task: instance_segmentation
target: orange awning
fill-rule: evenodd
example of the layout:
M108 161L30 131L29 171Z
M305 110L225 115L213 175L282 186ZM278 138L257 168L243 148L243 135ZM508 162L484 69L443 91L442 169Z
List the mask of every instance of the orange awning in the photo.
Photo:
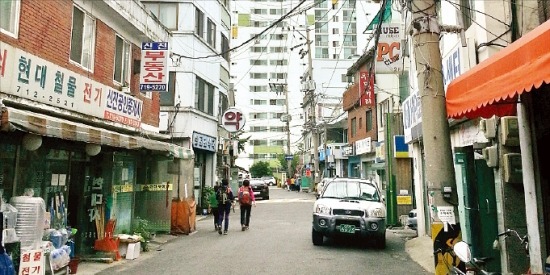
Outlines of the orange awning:
M447 117L452 118L460 118L465 117L469 118L482 117L487 118L494 115L501 116L515 114L515 104L517 96L538 88L544 83L550 84L550 19L513 43L471 69L451 82L448 87L446 97Z

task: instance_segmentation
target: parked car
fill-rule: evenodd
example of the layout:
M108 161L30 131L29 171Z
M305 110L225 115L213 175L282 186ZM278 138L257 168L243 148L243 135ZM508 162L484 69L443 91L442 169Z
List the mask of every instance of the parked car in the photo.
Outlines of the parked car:
M408 214L407 223L407 227L414 230L417 230L417 211L416 209L412 209Z
M252 188L256 199L260 198L265 200L269 200L269 187L268 185L263 179L259 178L252 178L254 179L250 179L250 185Z
M359 239L365 242L373 240L378 248L385 248L386 244L386 209L380 191L375 183L368 180L347 178L335 178L327 182L314 204L313 210L312 241L314 245L322 245L325 237L346 236Z
M272 176L265 176L261 178L265 181L266 181L266 183L270 186L274 186L276 185L276 181L274 177Z

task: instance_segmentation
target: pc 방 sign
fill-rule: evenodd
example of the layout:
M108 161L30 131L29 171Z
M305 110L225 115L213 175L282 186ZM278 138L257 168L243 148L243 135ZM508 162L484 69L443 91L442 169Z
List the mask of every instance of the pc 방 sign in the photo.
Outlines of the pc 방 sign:
M390 23L383 23L381 27L381 32L378 43L377 47L376 62L376 73L394 73L399 72L403 70L402 52L401 45L401 28L400 24Z

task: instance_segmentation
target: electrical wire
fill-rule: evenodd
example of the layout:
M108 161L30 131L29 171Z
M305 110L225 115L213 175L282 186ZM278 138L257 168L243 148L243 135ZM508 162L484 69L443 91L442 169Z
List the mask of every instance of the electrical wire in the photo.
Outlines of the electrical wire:
M189 59L205 59L213 57L223 56L224 54L229 53L238 49L253 41L259 36L263 35L266 32L272 28L277 26L277 24L286 19L290 17L292 13L296 11L300 6L304 4L307 0L301 0L296 7L295 7L289 11L289 12L273 22L273 23L263 30L258 34L257 35L252 37L241 44L225 51L223 51L219 53L196 57L192 56L181 55L176 53L171 53L175 56L180 59L182 58Z

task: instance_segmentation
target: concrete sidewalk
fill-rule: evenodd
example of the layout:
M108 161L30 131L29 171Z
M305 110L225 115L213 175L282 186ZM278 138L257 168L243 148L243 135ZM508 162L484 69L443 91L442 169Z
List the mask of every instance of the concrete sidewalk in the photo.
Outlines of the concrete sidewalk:
M131 261L138 261L146 259L153 256L155 254L154 252L162 250L163 245L175 239L180 237L193 235L196 231L188 235L179 235L161 234L157 235L154 239L149 242L149 252L141 252L139 257L133 260L122 259L118 261L114 261L113 263L105 263L89 261L84 261L79 263L77 270L77 275L93 275L106 269L113 267L117 265L124 264Z
M405 247L405 251L408 253L412 260L416 262L424 268L428 272L435 274L435 266L433 250L433 243L431 237L427 236L419 236L410 239L406 242Z

